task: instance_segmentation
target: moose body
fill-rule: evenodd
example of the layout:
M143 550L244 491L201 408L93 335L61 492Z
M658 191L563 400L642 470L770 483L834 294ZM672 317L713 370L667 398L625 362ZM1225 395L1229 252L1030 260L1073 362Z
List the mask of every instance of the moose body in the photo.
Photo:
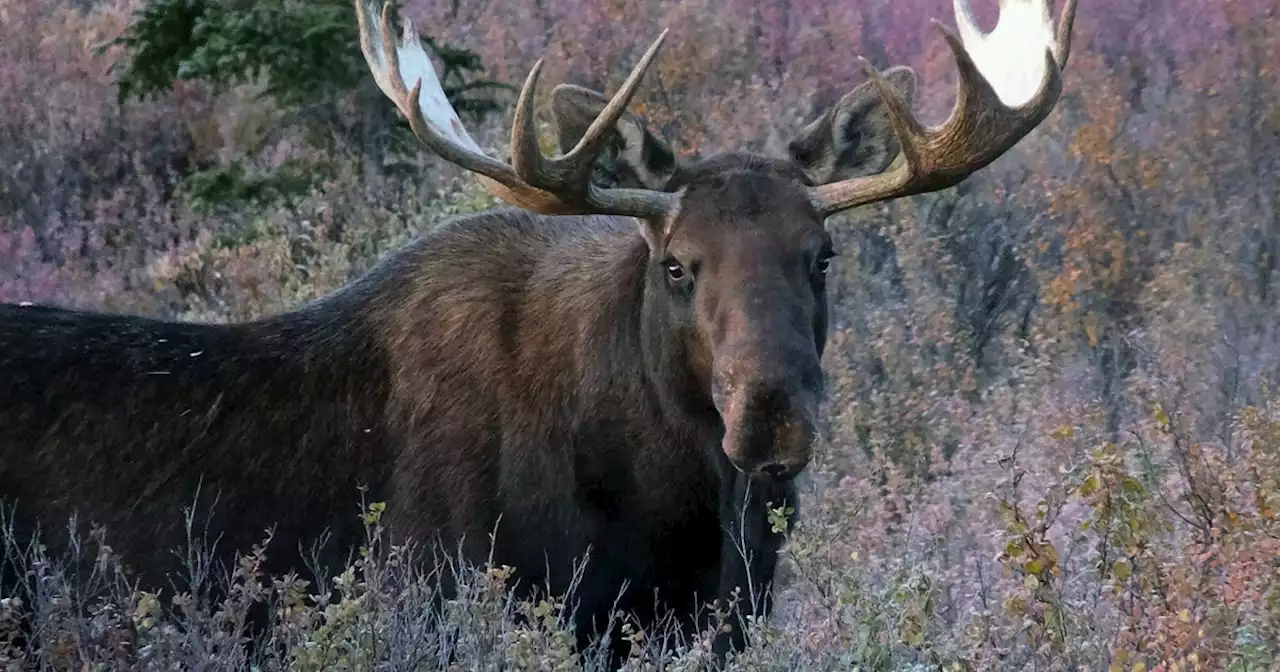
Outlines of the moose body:
M568 587L573 564L591 551L578 590L582 613L606 617L626 580L630 586L617 606L640 613L652 608L654 590L689 610L716 597L722 564L722 512L736 475L719 448L722 431L710 402L699 415L671 407L673 381L659 379L663 345L642 327L647 249L633 222L619 217L548 217L512 210L451 221L383 260L365 276L329 297L291 312L236 325L189 324L34 306L0 306L0 446L0 489L17 501L21 520L39 519L53 539L61 539L59 524L75 513L107 526L107 542L153 587L181 577L177 550L187 543L183 512L197 494L225 553L246 550L274 526L268 569L300 569L299 541L305 549L329 527L328 562L336 563L363 537L356 514L361 494L389 501L390 528L399 535L464 547L473 563L488 557L492 531L494 560L517 567L521 587ZM787 483L762 488L778 505L791 500ZM738 535L763 535L761 526Z
M1068 1L1055 35L1043 0L1002 0L1002 23L983 36L961 2L961 38L942 29L961 72L958 106L942 127L923 128L910 113L916 75L904 66L878 71L797 134L782 158L740 152L686 162L625 108L663 38L651 45L614 97L563 84L549 98L561 156L550 160L538 150L532 108L540 62L533 67L515 111L511 165L492 159L471 139L448 104L411 24L397 42L389 10L356 0L362 48L375 79L427 148L477 174L492 193L521 208L459 218L434 229L331 296L286 313L242 324L198 325L39 307L0 306L0 485L18 504L23 523L55 530L70 513L107 525L112 547L153 586L176 568L171 549L185 542L180 510L199 492L224 552L245 551L269 526L277 529L272 569L299 568L296 548L332 530L330 563L360 540L355 510L360 488L388 505L390 530L401 538L461 547L470 560L513 565L524 587L564 592L574 581L576 560L587 559L575 593L579 644L586 644L618 607L649 623L670 608L692 627L706 602L734 598L745 613L767 613L780 535L767 523L766 506L796 506L794 479L810 461L823 385L821 365L827 327L826 272L835 251L824 223L830 215L859 205L948 187L998 157L1043 120L1059 97L1075 4ZM718 640L719 649L744 643L741 627Z

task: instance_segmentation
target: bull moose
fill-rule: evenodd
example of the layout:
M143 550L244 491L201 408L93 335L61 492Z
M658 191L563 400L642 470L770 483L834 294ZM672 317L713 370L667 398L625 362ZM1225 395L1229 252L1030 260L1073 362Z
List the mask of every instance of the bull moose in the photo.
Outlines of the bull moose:
M576 559L588 556L576 590L578 642L584 645L616 607L651 621L663 606L693 622L700 605L748 590L743 609L766 614L781 537L766 522L767 503L795 505L795 477L810 461L823 385L822 357L828 325L826 283L834 248L825 221L833 214L865 204L948 188L1002 155L1047 117L1060 95L1076 5L1068 0L1055 27L1045 0L1000 0L1000 21L989 35L978 28L965 0L956 0L957 33L935 21L958 66L957 100L949 118L938 127L924 127L911 112L917 75L905 65L881 71L862 61L868 79L799 131L782 157L740 152L686 161L626 108L667 33L653 42L612 97L565 83L551 91L548 107L562 155L548 158L538 146L534 109L541 60L534 64L517 99L508 164L486 154L462 126L410 21L396 39L390 6L355 0L362 52L378 85L428 150L477 175L487 190L514 207L444 221L331 295L284 313L236 324L198 324L41 306L0 305L0 488L17 509L21 532L40 520L52 538L70 514L106 525L112 546L145 583L160 584L177 568L170 550L184 541L180 512L198 491L218 499L210 523L226 553L245 550L274 525L274 569L299 566L294 547L329 530L334 549L358 544L357 489L386 502L389 527L399 538L439 542L517 569L524 587L568 588ZM740 628L721 647L744 645Z

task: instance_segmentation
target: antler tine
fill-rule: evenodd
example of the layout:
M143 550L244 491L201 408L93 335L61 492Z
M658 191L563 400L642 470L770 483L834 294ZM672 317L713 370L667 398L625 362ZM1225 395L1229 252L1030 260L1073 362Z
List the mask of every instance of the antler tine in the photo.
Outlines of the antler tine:
M438 77L411 21L406 18L399 45L392 35L391 2L384 2L379 16L373 4L383 0L355 0L362 52L380 89L406 117L415 135L427 148L447 160L474 173L489 192L510 203L543 214L577 214L604 213L657 218L674 206L674 195L646 190L602 189L590 183L590 169L608 129L616 122L658 47L656 42L620 91L621 103L612 102L591 127L597 137L592 143L581 142L570 155L548 162L538 149L533 120L532 103L543 61L539 60L532 69L521 92L512 134L513 166L488 157L468 133L445 96ZM575 170L565 170L574 161L586 162Z
M397 47L393 33L390 3L383 5L380 15L375 19L371 4L356 0L361 48L379 87L406 117L416 137L434 152L449 161L495 180L505 181L515 177L510 167L487 156L465 130L452 107L444 97L434 70L421 47L420 39L411 21L405 20L401 47ZM417 79L412 90L407 89L406 70ZM424 102L431 107L433 119L425 118L422 108ZM428 88L426 101L421 100L424 83ZM402 67L402 56L408 62Z
M1072 28L1077 7L1077 0L1069 0L1064 6L1059 19L1056 37L1057 52L1055 55L1060 69L1065 70L1070 54L1072 38Z
M608 135L629 105L643 77L667 36L670 29L664 29L638 61L624 82L597 116L576 144L568 153L553 159L543 156L537 142L533 106L537 83L543 61L539 60L531 70L523 87L517 107L512 139L513 165L517 175L531 185L553 190L564 184L575 184L587 179L594 161L608 139Z
M519 95L513 119L511 138L511 155L512 166L517 176L531 185L554 187L550 180L543 178L545 159L539 145L533 101L537 90L537 82L544 64L544 59L538 59L531 68Z
M877 69L863 61L871 82L881 96L902 152L891 167L883 173L817 186L810 189L810 197L819 211L827 215L863 204L943 189L954 185L1001 156L1041 122L1054 107L1062 91L1062 70L1069 54L1071 32L1077 0L1067 0L1055 35L1050 20L1046 0L1000 0L1001 17L992 33L985 35L976 27L967 0L954 0L959 36L936 20L932 21L950 47L960 74L955 105L948 119L940 127L924 128L911 112L909 105L888 86Z

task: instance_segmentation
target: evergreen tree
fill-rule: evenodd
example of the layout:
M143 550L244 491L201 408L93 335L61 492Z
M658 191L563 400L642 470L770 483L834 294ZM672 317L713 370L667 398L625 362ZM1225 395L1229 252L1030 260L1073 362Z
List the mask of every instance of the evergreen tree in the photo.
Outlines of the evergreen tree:
M151 0L136 16L126 33L110 44L125 46L128 56L114 67L121 101L146 98L168 91L175 81L200 81L220 90L260 78L265 82L264 96L269 96L298 121L320 132L309 135L361 151L376 161L386 151L389 137L384 128L407 129L377 91L360 52L352 0ZM199 201L267 200L299 191L324 172L317 166L286 166L270 175L252 177L243 165L213 167L187 177L186 191L204 195ZM422 42L438 56L444 92L459 113L476 121L501 108L492 95L497 89L512 90L510 85L482 78L484 67L477 52L441 43L427 34ZM355 94L362 116L356 123L338 116L338 102Z

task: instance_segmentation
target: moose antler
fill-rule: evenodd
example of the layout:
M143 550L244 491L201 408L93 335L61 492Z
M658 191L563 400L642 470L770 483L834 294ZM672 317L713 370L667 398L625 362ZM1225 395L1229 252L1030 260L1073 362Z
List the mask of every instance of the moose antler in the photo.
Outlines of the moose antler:
M855 206L948 188L995 160L1038 125L1052 110L1062 90L1062 72L1068 60L1076 0L1066 0L1055 36L1046 0L1000 0L1000 16L993 32L984 35L975 23L968 0L953 0L960 36L932 19L952 50L960 75L956 102L949 118L940 127L924 128L913 115L908 104L890 88L877 69L861 58L865 69L884 102L902 152L886 172L810 187L810 200L826 216Z
M673 194L640 189L602 188L590 181L592 166L667 34L664 30L648 49L615 94L571 151L557 158L544 157L538 145L533 108L537 80L544 62L541 58L533 65L519 96L511 137L512 165L508 165L486 155L466 131L444 93L439 80L411 21L404 17L403 33L398 43L392 38L391 3L384 3L379 16L373 0L354 0L359 23L361 49L380 89L407 118L416 137L430 150L460 167L478 174L483 185L494 195L514 205L545 214L616 214L655 219L671 211L676 202Z

